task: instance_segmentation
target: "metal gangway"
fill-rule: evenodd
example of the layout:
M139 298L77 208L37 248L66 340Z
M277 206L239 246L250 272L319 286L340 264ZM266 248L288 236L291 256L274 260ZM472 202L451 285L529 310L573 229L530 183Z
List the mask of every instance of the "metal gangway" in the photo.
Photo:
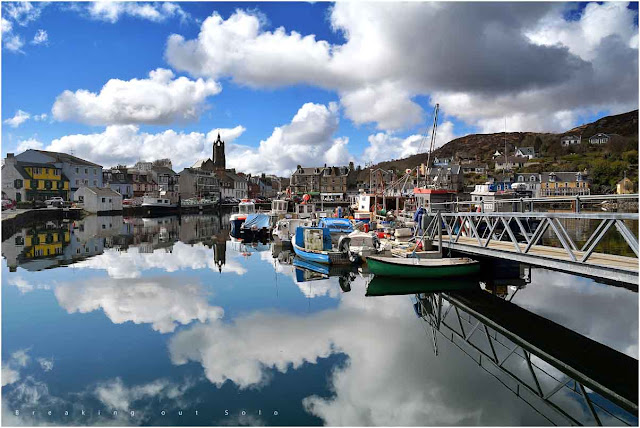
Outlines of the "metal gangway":
M478 290L442 293L423 293L415 295L415 310L430 327L434 352L439 355L438 340L443 339L451 343L549 422L556 425L638 425L638 364L637 360L491 294L484 290Z
M438 212L428 215L422 235L432 240L436 246L442 233L442 247L472 256L500 258L584 276L622 283L633 289L638 290L638 236L631 229L637 227L638 213L599 212L461 212ZM605 235L613 235L618 242L617 248L606 243L604 239Z

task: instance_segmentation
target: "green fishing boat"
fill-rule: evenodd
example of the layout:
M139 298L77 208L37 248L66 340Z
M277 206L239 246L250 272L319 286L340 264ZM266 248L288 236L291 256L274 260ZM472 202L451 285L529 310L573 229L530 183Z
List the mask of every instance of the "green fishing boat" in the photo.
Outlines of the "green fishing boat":
M480 262L467 258L453 258L431 259L387 257L371 256L367 258L367 262L370 272L378 276L409 278L441 278L470 276L478 273L480 269Z
M458 291L478 289L480 287L477 279L467 277L453 278L438 278L425 281L421 279L411 278L398 278L379 276L374 276L367 286L366 296L406 295L411 295L423 293L432 293Z

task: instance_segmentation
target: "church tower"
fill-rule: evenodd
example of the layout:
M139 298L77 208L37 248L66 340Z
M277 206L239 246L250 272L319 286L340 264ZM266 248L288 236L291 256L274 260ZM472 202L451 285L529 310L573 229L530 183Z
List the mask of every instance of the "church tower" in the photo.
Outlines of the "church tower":
M225 152L225 143L221 140L220 133L218 133L217 140L213 144L213 165L215 170L219 170L224 171L226 167Z

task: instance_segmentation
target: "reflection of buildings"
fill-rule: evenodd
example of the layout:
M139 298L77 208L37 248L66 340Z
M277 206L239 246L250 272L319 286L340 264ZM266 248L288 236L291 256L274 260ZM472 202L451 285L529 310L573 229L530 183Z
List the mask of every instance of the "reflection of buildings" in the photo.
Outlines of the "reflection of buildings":
M214 262L220 273L222 270L222 266L224 266L226 262L226 244L229 239L229 233L228 229L223 231L220 231L217 235L213 236L213 248Z
M22 229L13 236L2 243L2 254L6 258L10 271L14 272L19 267L32 271L36 271L70 264L103 253L105 245L105 239L120 233L123 223L122 216L91 216L73 222L57 221L51 221L31 227Z
M201 242L210 247L212 244L212 240L214 235L220 232L221 225L220 223L219 216L215 215L203 214L199 215L196 214L192 215L184 215L180 218L179 241L189 244L193 244Z
M6 259L10 270L15 272L18 266L31 271L36 271L71 264L104 253L105 248L125 252L134 247L138 253L152 253L159 248L171 253L175 242L179 240L191 245L200 243L213 250L215 263L220 272L226 261L226 243L229 239L228 213L222 216L212 215L171 216L156 218L124 218L120 215L114 216L88 216L81 220L50 222L19 230L16 234L2 243L2 254Z

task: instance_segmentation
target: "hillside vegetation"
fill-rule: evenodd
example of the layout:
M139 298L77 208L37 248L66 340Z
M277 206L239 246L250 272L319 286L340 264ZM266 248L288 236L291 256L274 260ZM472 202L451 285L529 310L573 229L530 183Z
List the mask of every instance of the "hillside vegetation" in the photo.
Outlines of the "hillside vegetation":
M594 122L582 125L562 133L515 132L488 134L472 134L452 140L434 151L431 157L454 157L459 156L470 157L488 165L491 172L495 164L493 156L496 150L504 154L505 138L509 155L513 155L516 147L534 146L538 157L531 160L534 164L512 172L580 171L587 169L591 180L593 193L608 193L615 192L615 185L625 175L633 181L636 189L638 184L638 109L627 113L604 117ZM420 153L406 158L381 162L371 168L394 169L401 176L405 170L427 162L427 153ZM560 139L563 135L582 135L582 144L568 147L561 147ZM612 136L611 142L604 145L589 145L588 138L598 133L605 133ZM474 176L467 177L470 184L486 180L486 176ZM359 177L368 180L369 168L360 170Z

